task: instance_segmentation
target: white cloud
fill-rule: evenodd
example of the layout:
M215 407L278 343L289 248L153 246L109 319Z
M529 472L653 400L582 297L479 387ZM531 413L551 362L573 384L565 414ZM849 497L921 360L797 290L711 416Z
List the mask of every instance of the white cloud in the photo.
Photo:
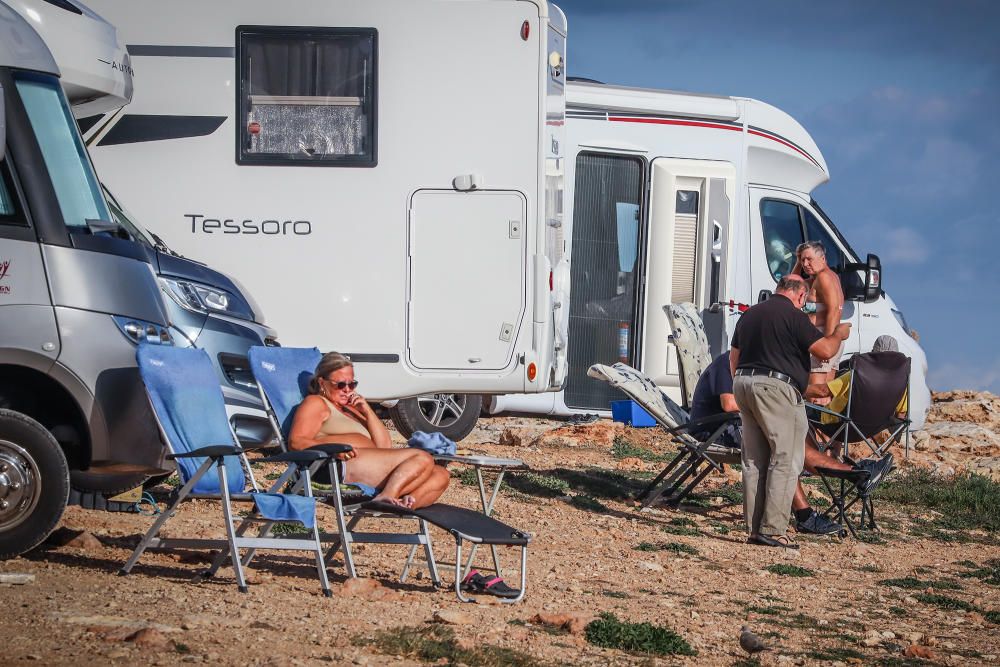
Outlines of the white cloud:
M883 259L884 263L905 264L921 264L930 256L930 246L924 237L912 228L904 227L886 228L880 235L882 238L879 243L880 247L886 248L883 252Z

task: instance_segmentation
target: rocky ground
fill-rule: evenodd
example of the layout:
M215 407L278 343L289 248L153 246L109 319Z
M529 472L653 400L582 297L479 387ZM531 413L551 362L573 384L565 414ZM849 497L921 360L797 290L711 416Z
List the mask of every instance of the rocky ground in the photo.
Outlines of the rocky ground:
M738 643L740 627L747 624L772 648L758 657L764 664L996 664L1000 648L1000 541L986 529L953 526L934 507L878 503L881 531L862 540L800 537L802 552L788 553L745 545L737 472L710 477L689 506L639 511L628 498L675 450L656 429L627 429L607 421L576 427L549 420L506 417L485 419L462 445L473 452L523 458L532 472L509 475L495 512L500 519L532 532L528 597L518 605L460 604L450 589L433 590L424 570L404 584L397 582L406 548L377 545L355 546L355 559L363 580L346 583L340 559L328 563L335 590L333 599L321 597L311 560L302 554L263 554L252 563L250 593L238 594L229 569L207 583L193 578L205 561L195 552L148 553L128 578L114 575L152 519L143 515L95 513L69 507L62 527L42 549L0 564L0 634L5 640L0 664L171 664L182 662L242 665L381 664L686 664L731 665L747 658ZM926 431L914 438L909 463L948 473L972 469L997 478L1000 449L1000 397L950 391L939 395ZM583 628L604 611L625 622L652 624L673 630L696 655L650 656L594 645L598 633ZM170 535L219 536L218 506L196 500L168 524ZM479 501L469 473L457 467L444 501L472 507ZM446 583L452 583L453 542L445 533L433 532ZM501 553L510 580L516 554ZM631 627L633 636L654 636L648 626ZM809 495L822 504L820 488L809 485ZM321 507L321 520L330 525L331 512Z

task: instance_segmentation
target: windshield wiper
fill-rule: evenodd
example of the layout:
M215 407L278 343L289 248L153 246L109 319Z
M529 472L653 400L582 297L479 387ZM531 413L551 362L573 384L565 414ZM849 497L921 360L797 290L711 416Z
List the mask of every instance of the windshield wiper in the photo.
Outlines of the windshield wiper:
M164 241L156 234L148 230L145 231L151 236L154 241L154 246L155 250L177 257L183 258L183 256L176 252L166 245Z

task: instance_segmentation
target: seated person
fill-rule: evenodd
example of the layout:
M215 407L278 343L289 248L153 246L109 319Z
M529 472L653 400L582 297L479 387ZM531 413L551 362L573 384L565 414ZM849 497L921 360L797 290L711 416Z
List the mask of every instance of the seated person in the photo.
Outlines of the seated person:
M829 410L843 414L847 408L848 398L852 376L852 371L848 371L833 379L828 383L830 403L826 406ZM881 335L875 341L872 352L884 352L889 351L898 352L898 341L890 335ZM908 408L908 394L904 393L896 407L896 414L902 418L906 415ZM820 417L820 424L834 424L840 421L837 417L823 412Z
M691 422L723 412L739 412L733 392L733 382L729 364L729 351L714 360L699 379L692 401ZM819 451L815 444L807 438L805 448L804 469L815 475L817 466L856 473L856 484L871 485L875 484L891 465L891 461L861 461L856 467L841 462ZM799 481L791 508L796 518L797 530L802 533L829 534L839 532L841 526L819 514L809 506L803 486ZM719 442L739 446L741 432L738 426L733 425L727 429ZM828 392L825 385L809 385L805 397L828 397ZM700 438L711 435L705 432L693 435Z
M738 408L733 391L733 379L730 367L730 352L726 351L712 362L701 375L694 391L689 419L693 422L722 413L738 413ZM738 422L729 424L718 440L722 445L739 448L741 439ZM708 426L705 430L691 433L694 437L704 440L710 436L717 426Z
M420 508L434 503L447 488L450 478L447 469L437 465L427 452L412 448L393 448L388 430L365 399L354 391L358 385L351 360L347 356L332 351L323 356L309 384L309 394L296 410L289 436L289 447L296 451L323 444L348 444L354 450L339 456L342 481L373 486L381 492L374 499L408 508Z

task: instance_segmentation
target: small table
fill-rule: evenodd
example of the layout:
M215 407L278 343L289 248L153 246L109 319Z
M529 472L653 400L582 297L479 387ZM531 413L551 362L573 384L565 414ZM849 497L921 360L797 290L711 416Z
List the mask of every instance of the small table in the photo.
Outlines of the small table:
M432 455L435 461L441 463L453 463L473 466L475 470L479 493L483 511L486 516L491 516L505 473L511 469L526 469L530 467L519 459L493 457L479 454L466 456L454 455ZM483 472L484 468L497 474L491 493L487 496ZM418 545L412 545L401 579L404 580L416 553ZM502 576L496 546L490 545L491 553L497 577ZM467 573L471 567L478 545L473 543L467 561L462 571Z

